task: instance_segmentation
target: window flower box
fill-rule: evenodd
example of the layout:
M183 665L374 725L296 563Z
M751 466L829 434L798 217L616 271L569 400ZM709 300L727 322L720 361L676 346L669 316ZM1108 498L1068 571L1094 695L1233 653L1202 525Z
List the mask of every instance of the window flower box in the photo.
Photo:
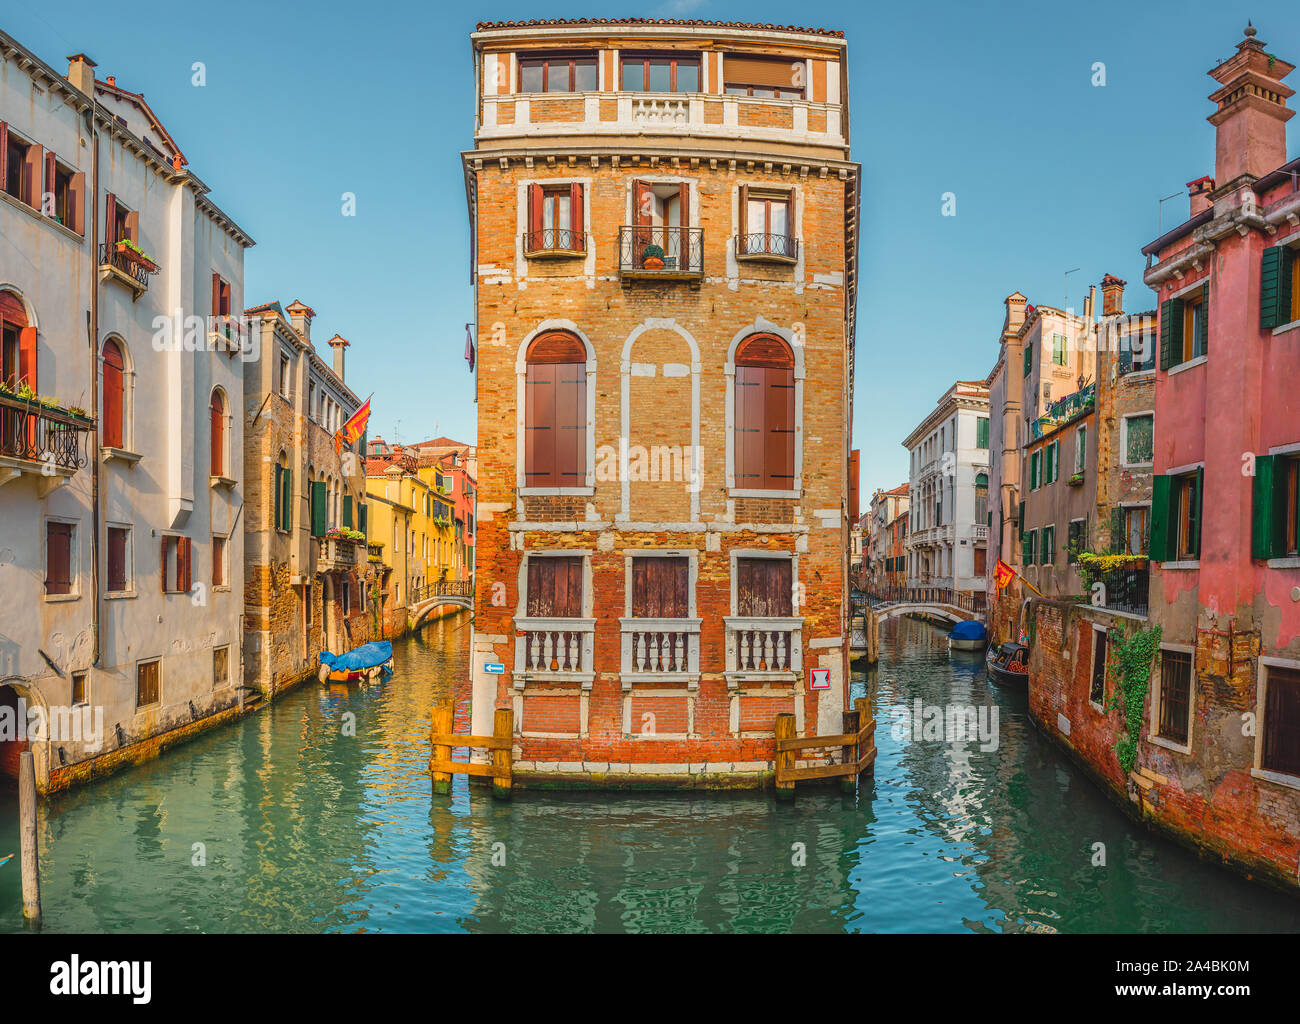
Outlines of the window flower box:
M129 239L120 239L115 246L115 251L126 260L139 266L146 271L152 273L158 270L156 262L134 243Z
M1071 475L1067 480L1067 485L1071 487L1077 487L1082 486L1085 481L1085 472L1079 471Z

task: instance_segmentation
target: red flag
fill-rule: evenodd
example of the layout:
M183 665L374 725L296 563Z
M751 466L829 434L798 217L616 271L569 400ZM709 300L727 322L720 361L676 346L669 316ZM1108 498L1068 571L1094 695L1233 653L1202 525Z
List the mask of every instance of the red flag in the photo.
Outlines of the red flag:
M1004 589L1017 575L1014 569L1002 560L998 559L995 566L994 577L995 586L997 591Z
M370 397L364 404L347 420L336 434L336 452L340 451L344 445L351 445L361 437L365 430L370 414Z

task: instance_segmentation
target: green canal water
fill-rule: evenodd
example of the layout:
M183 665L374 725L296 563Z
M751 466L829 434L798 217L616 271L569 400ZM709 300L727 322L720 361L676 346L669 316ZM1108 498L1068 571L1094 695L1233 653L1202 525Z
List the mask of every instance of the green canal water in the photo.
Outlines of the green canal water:
M307 685L270 708L135 769L44 803L40 835L45 931L365 932L728 931L1164 932L1297 931L1300 902L1251 884L1137 828L1030 725L1023 696L989 685L979 655L949 654L939 629L903 619L885 626L879 669L854 678L855 696L871 692L876 701L878 760L857 798L826 790L801 792L792 806L758 794L521 794L503 805L457 781L452 798L433 800L427 769L429 708L455 686L465 724L468 618L461 614L395 645L396 674L389 682L347 692ZM997 749L981 751L979 742L912 739L893 724L919 700L928 705L997 706L1000 728ZM22 931L18 857L0 869L0 931ZM18 850L16 794L0 790L0 856ZM1105 843L1106 866L1093 866L1095 843Z

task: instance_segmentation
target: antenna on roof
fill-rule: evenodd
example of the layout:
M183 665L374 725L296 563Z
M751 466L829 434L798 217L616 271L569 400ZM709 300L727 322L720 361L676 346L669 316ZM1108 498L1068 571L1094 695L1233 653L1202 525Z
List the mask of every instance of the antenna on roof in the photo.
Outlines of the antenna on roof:
M1163 235L1162 219L1163 211L1163 204L1168 201L1179 197L1185 193L1180 192L1176 192L1159 200L1158 207L1158 223L1157 238Z

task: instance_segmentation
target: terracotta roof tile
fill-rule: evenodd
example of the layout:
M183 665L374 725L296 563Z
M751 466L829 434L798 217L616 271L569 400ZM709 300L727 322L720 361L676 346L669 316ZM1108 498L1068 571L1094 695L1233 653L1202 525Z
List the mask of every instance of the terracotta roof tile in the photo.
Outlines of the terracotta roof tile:
M525 21L479 22L476 26L476 32L515 28L584 26L657 26L744 29L775 31L820 35L837 38L844 38L844 32L836 30L775 25L771 24L689 19L649 18L579 18L575 19L537 19Z

